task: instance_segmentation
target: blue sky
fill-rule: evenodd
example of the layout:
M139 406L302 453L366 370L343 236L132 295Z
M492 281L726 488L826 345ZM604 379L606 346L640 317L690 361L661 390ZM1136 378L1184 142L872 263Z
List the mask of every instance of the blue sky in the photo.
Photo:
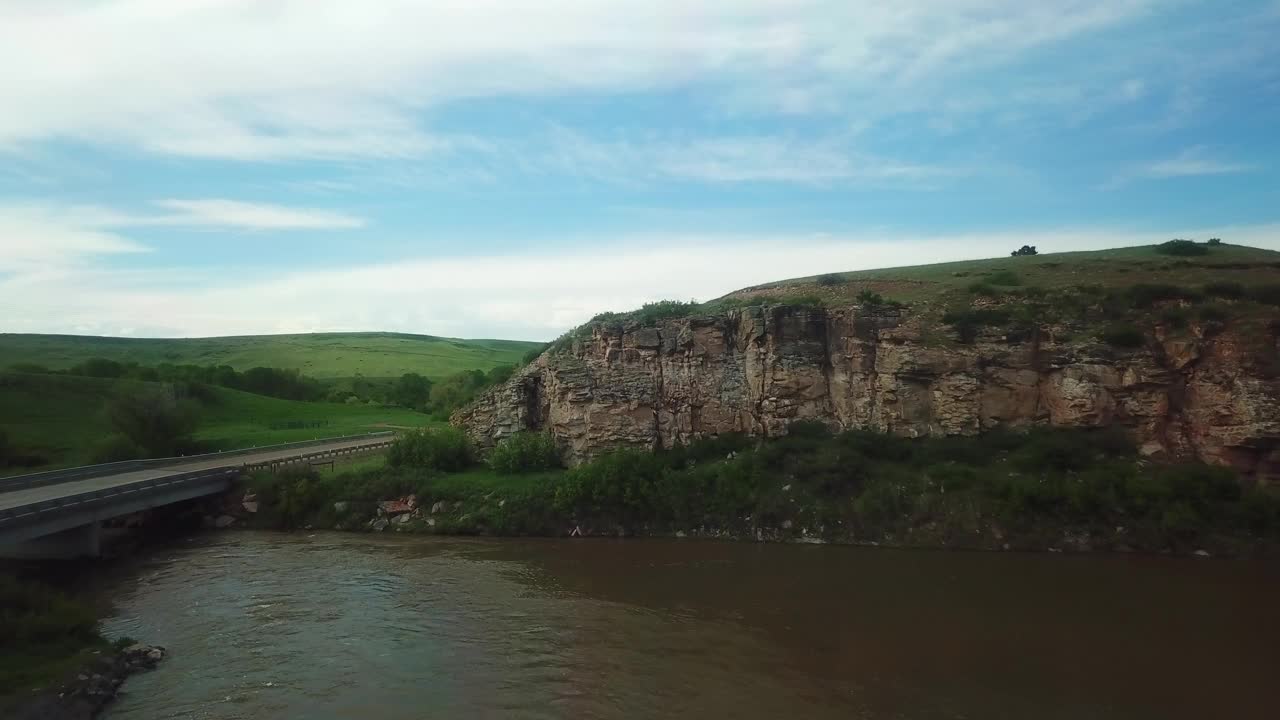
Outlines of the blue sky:
M820 272L999 255L1028 241L1045 251L1099 248L1202 235L1280 249L1280 2L901 0L894 3L812 0L580 0L352 3L341 0L0 0L0 68L0 117L0 331L175 336L338 330L392 330L469 337L550 338L596 313L666 297L708 299L745 285Z

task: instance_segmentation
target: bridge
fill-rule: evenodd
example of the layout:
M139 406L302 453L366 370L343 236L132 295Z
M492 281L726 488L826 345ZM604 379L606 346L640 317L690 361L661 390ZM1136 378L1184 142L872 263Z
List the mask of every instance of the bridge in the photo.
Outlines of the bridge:
M386 448L393 443L394 433L385 432L194 456L120 462L0 478L0 557L18 558L96 556L100 553L102 521L229 490L238 476L251 470L317 462Z

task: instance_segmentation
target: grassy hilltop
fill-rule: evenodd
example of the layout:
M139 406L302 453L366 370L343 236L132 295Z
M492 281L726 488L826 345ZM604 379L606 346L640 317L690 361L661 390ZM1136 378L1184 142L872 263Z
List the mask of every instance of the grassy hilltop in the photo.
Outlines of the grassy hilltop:
M410 371L434 379L473 369L486 370L501 365L518 363L524 354L538 347L539 343L497 340L464 340L421 335L370 332L243 336L179 339L150 339L38 334L0 334L0 366L30 363L56 370L68 368L95 357L150 366L162 364L227 365L242 371L257 366L292 369L318 379L350 378L359 375L369 378L397 377Z
M838 273L790 279L754 286L731 293L721 300L751 300L784 297L801 293L830 301L853 300L866 290L900 302L932 304L968 294L976 284L1022 288L1033 287L1051 291L1093 286L1109 289L1123 288L1138 283L1157 283L1193 287L1212 281L1234 281L1246 286L1280 281L1280 252L1230 244L1210 245L1197 243L1198 254L1178 254L1187 251L1158 246L1141 246L1106 250L1054 253Z

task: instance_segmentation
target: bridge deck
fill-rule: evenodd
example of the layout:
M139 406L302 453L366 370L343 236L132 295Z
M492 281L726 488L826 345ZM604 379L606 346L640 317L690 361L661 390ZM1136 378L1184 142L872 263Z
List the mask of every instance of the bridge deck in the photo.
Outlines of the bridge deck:
M108 475L15 490L0 493L0 510L11 509L90 491L100 490L192 471L246 465L257 465L286 460L322 452L349 449L385 444L387 437L344 440L300 448L290 448L243 454L230 457L217 457L183 462Z

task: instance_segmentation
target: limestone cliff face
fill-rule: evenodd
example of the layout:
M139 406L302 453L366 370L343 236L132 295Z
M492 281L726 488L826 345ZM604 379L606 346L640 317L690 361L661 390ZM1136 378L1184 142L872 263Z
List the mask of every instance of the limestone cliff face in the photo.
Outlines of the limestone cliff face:
M993 331L961 345L950 330L901 310L774 306L731 310L719 315L671 320L650 328L601 323L565 352L545 354L506 384L492 390L453 417L483 447L519 430L549 430L572 463L616 447L664 448L708 435L731 432L768 436L783 434L790 421L816 419L838 428L871 428L908 436L970 434L998 426L1019 427L1037 424L1071 427L1118 425L1130 429L1144 454L1228 464L1263 481L1280 478L1280 383L1263 357L1273 357L1277 339L1232 327L1182 329L1175 335L1156 327L1144 348L1118 351L1084 335L1069 340L1066 328L1043 327L1017 338Z

